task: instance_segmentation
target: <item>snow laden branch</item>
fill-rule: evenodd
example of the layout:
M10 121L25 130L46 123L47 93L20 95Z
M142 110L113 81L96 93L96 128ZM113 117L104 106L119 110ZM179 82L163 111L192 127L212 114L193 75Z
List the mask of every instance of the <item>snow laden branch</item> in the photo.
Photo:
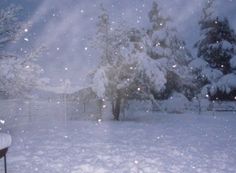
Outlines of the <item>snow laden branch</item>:
M19 20L19 16L20 12L22 9L21 7L13 5L10 5L10 6L4 9L0 9L0 48L2 48L7 44L18 39L21 32L22 32L21 29L22 24Z
M11 97L23 96L27 97L27 94L34 88L36 88L39 83L40 79L40 75L43 73L43 69L35 62L37 57L38 56L39 56L43 49L39 48L41 49L32 52L24 57L18 57L14 55L1 55L0 60L0 91L4 93L6 96Z
M8 97L27 96L28 93L39 84L39 76L43 71L41 67L36 63L37 59L41 55L45 48L41 47L33 51L29 51L29 54L27 54L22 57L1 52L0 53L0 92L4 94ZM22 28L26 25L19 21L20 11L23 9L15 5L11 5L6 8L0 10L0 47L3 50L4 47L11 42L16 40L20 37L24 30Z

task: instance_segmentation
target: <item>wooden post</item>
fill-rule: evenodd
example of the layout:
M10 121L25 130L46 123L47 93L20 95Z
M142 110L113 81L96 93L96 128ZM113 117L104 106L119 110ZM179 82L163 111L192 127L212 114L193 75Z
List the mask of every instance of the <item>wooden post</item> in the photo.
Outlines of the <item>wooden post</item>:
M4 165L5 173L7 173L7 166L6 153L4 156Z

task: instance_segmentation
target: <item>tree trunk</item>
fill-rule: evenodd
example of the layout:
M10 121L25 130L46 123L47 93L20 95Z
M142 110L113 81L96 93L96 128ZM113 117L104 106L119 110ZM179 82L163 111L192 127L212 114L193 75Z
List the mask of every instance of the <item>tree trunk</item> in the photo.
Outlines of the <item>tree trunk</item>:
M198 104L198 114L200 115L202 110L201 109L201 101L199 96L195 97L197 98Z
M112 105L113 105L113 110L112 108L114 118L115 120L119 120L120 113L121 103L121 97L118 95Z

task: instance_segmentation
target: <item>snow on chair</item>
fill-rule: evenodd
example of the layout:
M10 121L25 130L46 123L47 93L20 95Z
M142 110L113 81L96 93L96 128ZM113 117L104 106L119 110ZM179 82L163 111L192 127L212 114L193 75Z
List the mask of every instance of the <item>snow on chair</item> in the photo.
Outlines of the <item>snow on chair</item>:
M11 145L12 140L10 135L5 133L0 133L0 158L4 157L4 165L5 173L7 173L7 167L6 158L6 154L10 145Z

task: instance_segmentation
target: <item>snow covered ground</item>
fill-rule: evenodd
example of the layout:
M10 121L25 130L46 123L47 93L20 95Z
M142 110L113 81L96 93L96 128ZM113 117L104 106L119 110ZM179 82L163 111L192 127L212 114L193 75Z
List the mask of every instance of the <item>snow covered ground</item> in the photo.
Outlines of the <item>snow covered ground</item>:
M13 139L13 143L8 153L8 169L9 173L31 173L35 172L48 173L153 173L234 173L236 170L236 114L232 112L223 112L217 113L207 112L200 115L192 113L178 114L152 113L144 113L140 112L129 116L127 120L119 122L111 121L67 121L66 123L62 121L38 121L18 126L5 126L2 131L9 131ZM4 168L1 162L0 169Z

